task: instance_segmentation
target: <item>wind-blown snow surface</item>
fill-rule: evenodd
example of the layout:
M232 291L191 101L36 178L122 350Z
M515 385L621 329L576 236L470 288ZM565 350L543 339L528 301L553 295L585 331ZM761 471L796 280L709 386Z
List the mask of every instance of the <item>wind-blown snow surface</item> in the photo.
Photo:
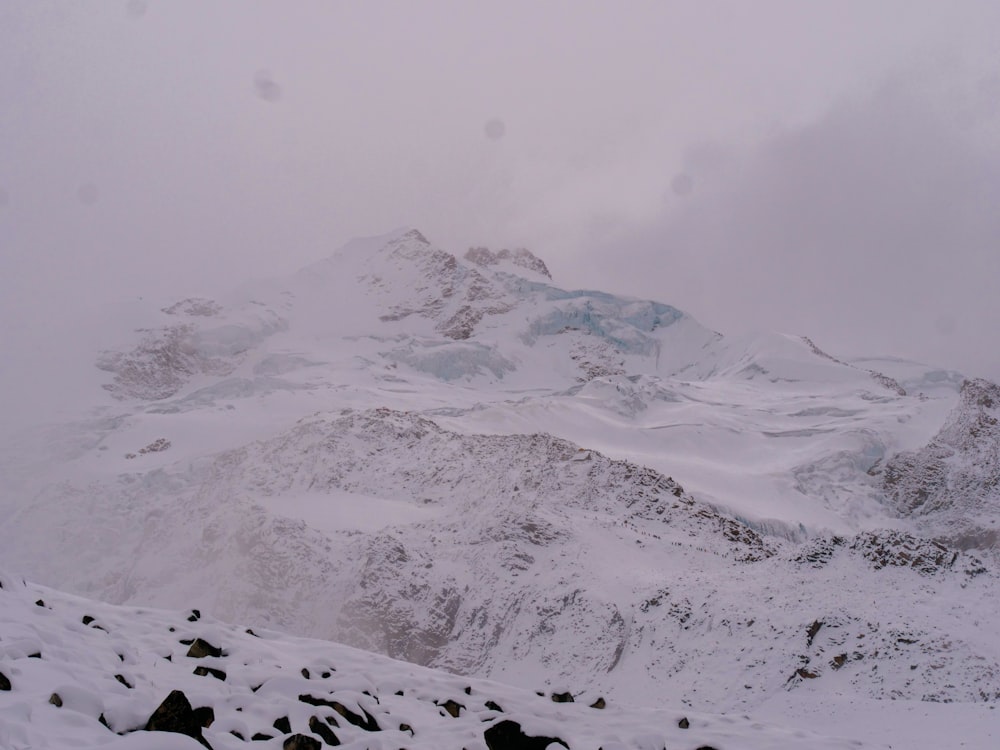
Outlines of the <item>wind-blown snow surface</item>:
M987 726L1000 692L1000 646L996 637L997 558L987 510L999 503L993 470L963 471L979 459L941 459L941 447L996 457L993 412L963 391L956 373L888 359L849 363L826 354L808 339L775 334L733 339L718 335L670 305L555 287L543 262L525 251L473 250L457 258L411 230L355 242L290 278L249 286L225 299L187 298L135 316L138 328L79 365L102 376L73 418L20 434L4 455L4 492L0 506L0 562L44 583L116 603L199 608L220 618L338 640L398 658L533 688L577 685L638 706L670 703L701 711L764 712L785 721L817 722L869 710L916 727L918 710L942 719L948 702L966 705L977 727ZM958 476L969 503L946 512L913 514L893 488L921 486L917 466ZM976 509L975 533L954 534L964 506Z

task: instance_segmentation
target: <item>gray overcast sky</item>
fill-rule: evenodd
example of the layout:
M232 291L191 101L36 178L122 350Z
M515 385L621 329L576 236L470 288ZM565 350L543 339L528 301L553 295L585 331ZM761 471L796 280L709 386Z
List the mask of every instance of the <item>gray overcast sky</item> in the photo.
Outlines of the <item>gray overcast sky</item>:
M278 2L182 0L3 1L0 5L0 302L7 343L30 340L36 322L103 298L158 292L194 293L294 269L328 253L348 238L414 224L444 248L459 252L470 244L527 245L550 263L558 283L653 297L681 307L718 330L774 329L807 334L836 354L877 352L915 357L1000 379L1000 219L1000 2L902 0L706 2Z

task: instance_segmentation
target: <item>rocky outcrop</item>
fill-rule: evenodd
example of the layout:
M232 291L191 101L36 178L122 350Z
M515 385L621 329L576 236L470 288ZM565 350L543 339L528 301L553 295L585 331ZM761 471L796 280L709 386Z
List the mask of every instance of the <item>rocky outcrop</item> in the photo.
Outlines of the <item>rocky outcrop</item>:
M875 370L869 369L863 370L868 373L875 382L882 387L895 393L899 396L906 396L907 392L897 380ZM810 349L815 355L831 361L846 367L855 368L856 366L843 361L829 354L818 347L812 339L806 336L802 336L801 339Z
M384 298L388 309L379 317L383 321L399 321L411 316L418 316L435 321L435 329L448 339L468 340L484 317L506 313L516 304L509 296L505 288L475 268L459 261L455 256L431 245L419 231L412 230L387 244L380 252L380 262L390 266L408 266L413 269L404 284L394 281L376 265L363 278L375 296Z
M505 248L496 251L481 246L469 248L463 258L482 267L495 266L506 261L516 266L532 271L551 280L552 276L544 262L525 248L519 248L512 250Z
M231 322L215 316L211 327L192 321L168 324L161 327L137 330L139 341L129 350L106 350L97 357L96 367L114 376L112 382L102 386L116 399L160 400L174 395L196 375L207 375L221 377L230 375L243 361L247 353L262 340L286 327L286 322L272 311L254 306L253 311L235 314Z
M876 572L885 568L908 568L924 576L934 576L950 572L963 574L971 578L987 572L981 560L976 556L949 546L940 540L921 537L897 530L880 529L862 532L852 537L832 536L818 537L808 541L796 549L792 559L797 563L820 569L828 565L841 549L846 554L857 555L866 560Z
M889 503L900 516L916 519L921 528L945 539L953 546L963 549L996 549L1000 540L997 518L1000 513L1000 386L982 379L968 380L962 385L959 402L939 432L924 448L894 455L881 470L882 486Z

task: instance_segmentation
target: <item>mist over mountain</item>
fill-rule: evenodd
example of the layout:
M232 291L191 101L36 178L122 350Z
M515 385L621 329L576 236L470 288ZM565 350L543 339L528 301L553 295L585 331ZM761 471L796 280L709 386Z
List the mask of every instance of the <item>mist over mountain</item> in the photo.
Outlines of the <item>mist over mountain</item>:
M997 385L893 357L850 361L804 337L782 334L725 336L668 303L560 287L545 260L525 248L444 249L415 228L357 240L291 275L246 284L225 294L129 302L60 353L73 377L72 408L17 432L4 448L0 533L3 565L38 583L131 609L103 610L127 633L134 608L163 607L351 646L445 672L554 693L579 693L634 707L674 706L703 714L743 714L826 734L917 747L930 736L906 718L918 710L935 721L971 711L967 737L989 736L991 710L1000 696L1000 644L990 628L997 589ZM109 725L113 732L137 729L151 696ZM0 672L25 676L21 646L5 650ZM242 746L248 732L239 740L212 734L212 747ZM858 712L869 718L848 732L840 722ZM31 630L22 612L4 627Z

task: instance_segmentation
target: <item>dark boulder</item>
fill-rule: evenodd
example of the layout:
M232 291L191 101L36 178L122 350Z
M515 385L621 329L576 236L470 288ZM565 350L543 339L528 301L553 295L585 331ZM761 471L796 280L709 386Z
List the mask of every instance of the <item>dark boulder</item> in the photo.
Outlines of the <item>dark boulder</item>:
M329 725L325 723L315 716L309 718L308 726L310 731L320 737L326 745L335 746L340 744L339 740L332 730Z
M214 723L215 717L214 710L211 706L197 707L193 711L195 719L202 728L209 728Z
M185 694L179 690L173 690L153 713L143 728L147 731L163 731L183 734L193 738L211 750L211 747L201 734L205 717L196 713Z
M510 720L504 720L485 730L484 738L489 750L546 750L551 743L558 743L568 748L568 744L561 739L541 736L532 737L525 735L518 723Z
M191 658L222 657L222 649L211 644L200 638L196 638L190 645L190 647L186 655Z
M295 734L288 737L284 742L282 746L284 750L321 750L322 744L316 739L307 735L299 734Z
M221 681L225 681L227 676L225 671L204 666L199 666L194 669L193 673L197 676L212 676Z
M280 717L273 722L272 726L282 734L291 734L291 726L288 716Z
M353 725L370 732L380 731L381 730L375 719L366 711L362 708L363 717L357 715L338 701L320 698L307 694L298 695L298 700L305 703L316 706L325 706L331 708Z

